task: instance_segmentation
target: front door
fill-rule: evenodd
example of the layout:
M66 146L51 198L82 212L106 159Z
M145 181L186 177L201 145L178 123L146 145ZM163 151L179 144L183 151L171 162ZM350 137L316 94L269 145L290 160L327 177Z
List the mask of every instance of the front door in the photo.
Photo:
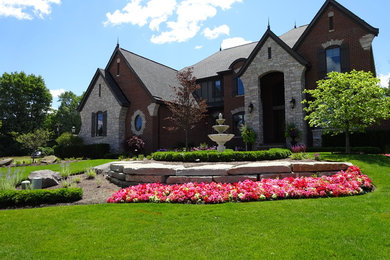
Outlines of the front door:
M285 127L285 109L284 86L284 74L280 72L273 72L264 76L260 79L261 95L261 99L263 107L263 124L264 144L280 144L285 143L284 131Z

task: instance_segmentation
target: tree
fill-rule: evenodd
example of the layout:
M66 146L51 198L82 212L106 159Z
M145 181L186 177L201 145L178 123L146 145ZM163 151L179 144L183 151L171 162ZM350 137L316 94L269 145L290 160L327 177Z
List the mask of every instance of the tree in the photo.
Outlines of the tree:
M255 143L256 139L256 133L245 124L243 125L242 125L240 129L241 133L241 135L245 144L245 148L247 152L248 150L248 142L251 146L252 145Z
M44 146L50 140L51 134L52 133L45 129L36 129L34 132L22 134L16 137L16 141L21 144L24 148L28 149L33 152L37 151L38 147Z
M4 134L8 134L12 132L25 133L31 132L41 127L41 126L44 121L51 104L52 97L49 91L46 87L44 81L41 76L27 75L23 72L18 73L16 72L11 74L5 73L0 77L0 117L2 121L2 128L0 129L0 133Z
M174 123L178 128L183 130L185 134L185 142L186 150L189 151L188 143L188 139L189 131L197 125L206 115L207 109L207 105L206 100L196 99L193 94L200 86L196 82L196 77L192 76L193 70L192 68L188 68L184 70L177 73L177 78L180 84L179 86L172 86L174 91L175 95L174 99L170 102L166 101L165 103L172 114L168 119Z
M49 119L51 125L51 129L55 130L58 135L65 132L71 132L74 125L76 129L76 133L78 133L80 129L81 125L81 118L77 108L83 96L77 96L71 91L66 91L59 96L60 105L58 109L55 113L52 118Z
M354 132L364 132L366 128L378 123L384 119L389 118L390 106L390 98L385 96L385 90L379 86L379 79L375 78L371 72L358 71L354 70L349 73L330 72L327 79L317 81L318 88L311 90L305 90L304 93L309 93L314 100L304 100L303 103L309 104L304 110L309 114L305 117L311 127L322 127L325 133L331 133L334 135L345 133L345 143L346 153L350 153L350 134Z

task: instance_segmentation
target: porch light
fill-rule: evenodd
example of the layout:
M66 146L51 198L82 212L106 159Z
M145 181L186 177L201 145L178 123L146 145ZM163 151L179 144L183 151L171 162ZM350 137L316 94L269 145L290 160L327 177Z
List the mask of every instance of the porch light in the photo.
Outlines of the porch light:
M290 105L291 109L294 109L296 104L296 102L295 98L292 98L290 101Z
M73 125L71 131L73 135L76 133L76 127L74 126Z
M248 107L248 112L251 113L253 112L254 106L251 102Z

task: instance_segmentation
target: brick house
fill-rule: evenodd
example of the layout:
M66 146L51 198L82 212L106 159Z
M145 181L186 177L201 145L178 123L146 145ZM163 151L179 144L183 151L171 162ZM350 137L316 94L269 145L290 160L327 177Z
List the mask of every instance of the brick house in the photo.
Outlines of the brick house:
M231 147L243 145L239 133L239 126L244 122L258 133L255 148L270 145L284 145L288 143L283 132L287 123L294 123L302 133L300 142L310 145L320 145L320 131L309 128L304 120L304 112L301 102L304 98L302 91L306 88L311 89L316 87L316 81L324 77L328 71L346 72L355 69L375 72L372 43L379 30L371 26L334 0L327 0L309 24L294 28L280 36L275 35L269 26L259 41L219 51L192 66L201 88L194 94L207 100L208 104L208 118L196 128L192 130L191 139L194 145L204 142L210 143L207 137L218 114L222 113L230 127L229 131L236 134L235 138L226 145ZM184 138L181 133L169 131L170 124L166 119L170 114L163 101L171 101L174 96L171 86L177 85L176 70L123 49L117 45L105 69L98 69L93 78L79 107L82 120L82 127L79 135L83 138L85 143L109 143L113 152L121 151L124 140L133 135L141 136L145 140L147 153L162 148L172 148L183 142Z

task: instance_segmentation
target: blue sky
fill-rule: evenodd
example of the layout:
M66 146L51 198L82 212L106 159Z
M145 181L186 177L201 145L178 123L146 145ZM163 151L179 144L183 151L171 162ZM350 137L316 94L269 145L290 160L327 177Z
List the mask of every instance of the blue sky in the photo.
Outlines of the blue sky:
M274 34L280 35L293 28L295 22L298 26L308 24L326 0L298 0L294 1L280 0L267 1L263 0L28 0L0 0L0 74L23 71L29 74L41 75L57 101L58 93L69 90L79 95L86 90L97 68L105 68L119 38L120 47L174 68L179 69L195 63L219 50L221 46L225 48L237 44L259 40L267 28L268 18ZM373 47L377 73L384 83L390 79L390 27L388 21L390 0L338 0L341 4L373 26L379 28L379 36L374 39ZM59 106L55 101L53 107Z

